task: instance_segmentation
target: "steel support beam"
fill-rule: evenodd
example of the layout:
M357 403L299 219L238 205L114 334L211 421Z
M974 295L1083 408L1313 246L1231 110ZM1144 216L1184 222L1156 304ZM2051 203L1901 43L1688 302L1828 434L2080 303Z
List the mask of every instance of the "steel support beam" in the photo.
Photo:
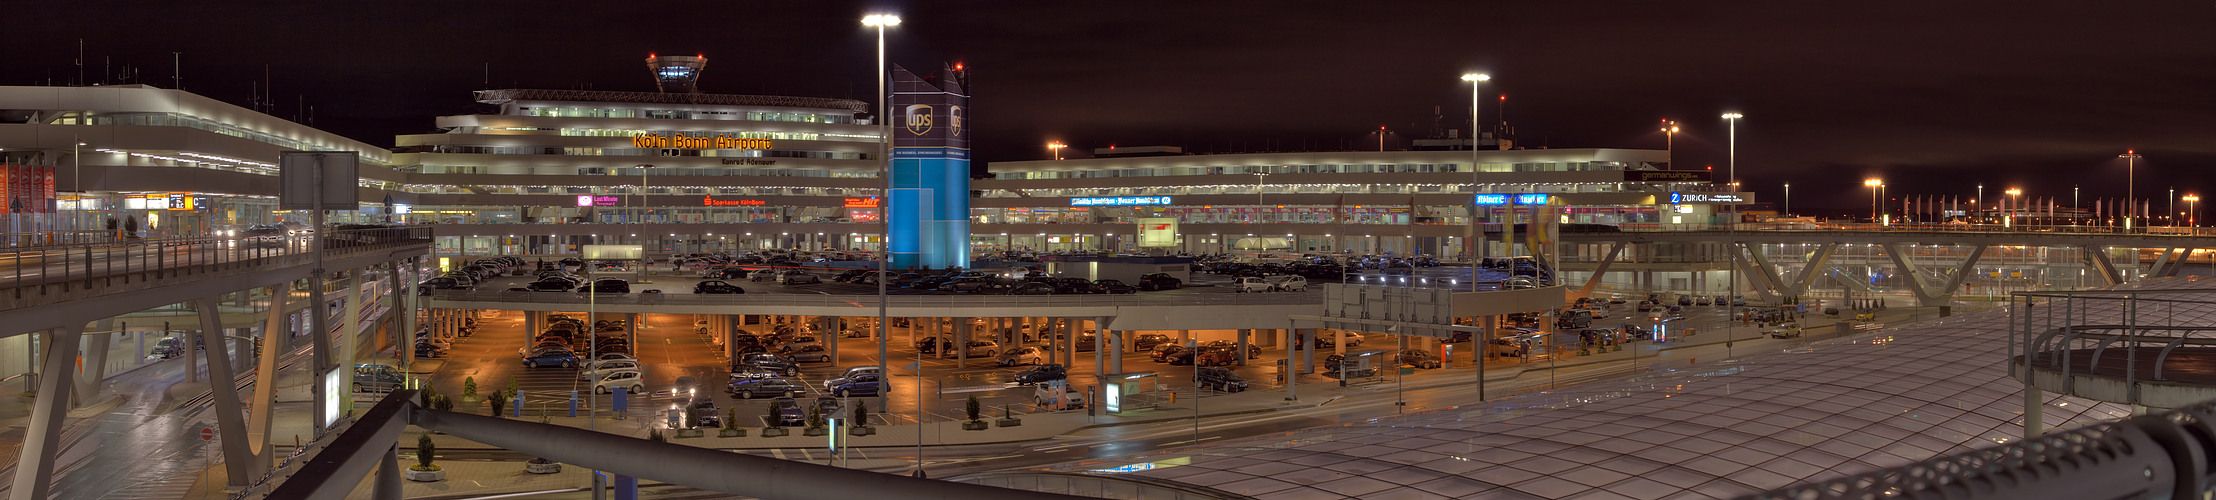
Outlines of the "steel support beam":
M1580 289L1577 295L1585 297L1589 297L1601 282L1603 277L1612 264L1616 261L1623 249L1629 244L1625 241L1613 242L1605 258L1598 263L1593 271L1592 275ZM1473 273L1473 288L1475 275Z
M1763 302L1780 302L1780 284L1774 270L1763 264L1750 265L1747 261L1749 257L1748 253L1739 248L1739 244L1733 244L1730 252L1732 264L1745 268L1759 269L1758 272L1750 273L1756 280L1763 282L1763 286L1751 287L1753 291L1761 296Z
M221 450L227 463L228 485L245 487L260 470L248 465L255 463L249 440L243 407L240 402L231 358L216 347L211 347L207 356L209 387L216 413L218 432L222 437ZM214 297L197 299L193 303L200 320L200 338L207 346L225 346L220 312Z
M307 459L294 474L271 490L266 498L317 500L345 500L369 473L381 466L389 468L395 464L394 447L403 431L410 423L410 412L420 408L413 400L418 394L415 390L401 389L392 392L359 417L357 421L337 436L312 457Z
M45 351L30 422L25 432L10 491L11 500L45 500L51 497L57 455L60 449L60 438L70 405L70 385L74 377L76 357L72 351L77 349L84 325L66 325L49 331L43 345Z
M2121 284L2124 278L2119 271L2100 246L2088 244L2079 246L2081 253L2101 278L2104 285L2111 286Z

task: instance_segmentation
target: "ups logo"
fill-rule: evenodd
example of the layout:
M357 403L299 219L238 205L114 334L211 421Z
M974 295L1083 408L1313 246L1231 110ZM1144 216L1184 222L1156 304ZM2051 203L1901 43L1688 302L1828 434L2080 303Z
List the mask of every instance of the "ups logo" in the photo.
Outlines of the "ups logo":
M911 105L906 108L904 118L905 127L914 135L925 135L933 126L932 105Z
M960 106L949 106L948 118L949 134L957 137L962 134L963 128L963 108Z

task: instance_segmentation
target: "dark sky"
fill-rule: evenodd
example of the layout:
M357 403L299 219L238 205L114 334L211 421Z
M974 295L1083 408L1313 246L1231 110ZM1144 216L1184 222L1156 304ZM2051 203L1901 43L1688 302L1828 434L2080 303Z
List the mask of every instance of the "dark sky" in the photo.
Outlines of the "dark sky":
M1469 89L1457 76L1469 70L1488 71L1486 122L1494 122L1500 93L1521 145L1662 148L1659 119L1680 120L1675 157L1683 168L1726 164L1724 110L1741 111L1739 176L1773 202L1783 181L1796 184L1795 208L1867 209L1862 177L1886 177L1889 194L1972 194L1980 182L1992 193L2011 185L2068 202L2073 184L2089 199L2124 195L2123 149L2139 149L2138 195L2159 200L2170 187L2202 193L2216 158L2216 7L2208 1L2072 2L2037 1L1679 2L920 1L865 3L809 1L631 2L540 1L202 2L33 2L8 7L13 26L0 50L0 85L73 81L76 38L85 38L89 80L101 79L103 59L139 67L148 83L169 87L172 51L183 51L185 89L244 105L267 64L285 118L302 98L315 108L316 126L387 147L395 134L431 132L433 115L473 112L468 91L481 88L489 61L492 87L653 90L641 59L650 52L707 55L702 86L712 92L861 98L873 93L874 36L857 22L866 11L898 11L906 22L889 34L892 62L922 71L957 60L971 68L976 157L987 161L1041 158L1050 139L1085 148L1119 145L1179 145L1195 151L1331 148L1360 141L1383 125L1402 137L1429 134L1436 106L1451 128L1468 119Z

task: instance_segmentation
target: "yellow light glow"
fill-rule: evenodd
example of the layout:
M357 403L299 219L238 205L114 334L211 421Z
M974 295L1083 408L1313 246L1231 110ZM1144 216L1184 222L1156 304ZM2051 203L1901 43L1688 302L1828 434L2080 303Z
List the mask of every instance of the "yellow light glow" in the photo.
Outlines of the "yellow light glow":
M1872 178L1864 180L1864 185L1867 187L1877 187L1883 184L1881 179Z

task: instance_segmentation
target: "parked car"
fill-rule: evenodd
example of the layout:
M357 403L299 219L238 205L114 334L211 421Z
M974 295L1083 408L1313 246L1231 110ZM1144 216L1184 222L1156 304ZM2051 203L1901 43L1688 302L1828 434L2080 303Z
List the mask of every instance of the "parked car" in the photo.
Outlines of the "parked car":
M777 283L786 285L822 283L822 281L819 277L804 271L795 270L791 271L780 272L777 276Z
M1127 284L1119 280L1107 279L1093 281L1093 284L1103 290L1103 293L1114 294L1134 294L1138 292L1138 288Z
M728 384L727 392L739 399L750 399L756 397L773 397L788 398L793 395L805 392L803 387L789 379L781 377L737 379Z
M741 287L719 280L711 280L698 283L694 288L693 293L698 294L743 294L747 292Z
M1139 334L1133 338L1133 348L1137 350L1149 350L1155 348L1157 345L1171 341L1170 337L1164 334Z
M1149 355L1152 360L1158 362L1166 362L1173 356L1186 351L1185 347L1174 343L1164 342L1155 346L1151 351Z
M575 288L579 284L578 280L565 277L546 277L528 284L524 288L533 291L569 291Z
M627 281L619 279L599 279L587 285L581 286L576 290L580 293L631 293L630 285Z
M763 353L743 355L733 362L733 372L742 371L748 368L782 373L789 375L797 373L797 365L791 361L776 355Z
M1305 291L1308 285L1306 277L1295 275L1286 275L1284 276L1271 276L1264 279L1274 291Z
M635 360L626 358L614 360L597 360L589 363L589 366L579 372L578 380L589 381L600 380L609 374L621 371L639 371L643 369L642 365Z
M1429 351L1413 349L1399 351L1398 363L1424 369L1435 369L1441 367L1442 363L1437 356Z
M790 397L779 397L771 403L772 410L776 413L779 426L801 426L806 424L805 411L797 401Z
M1032 365L1043 363L1045 359L1043 350L1037 347L1022 347L1013 349L1002 355L995 361L1001 366Z
M722 415L711 399L701 399L693 402L687 409L688 424L695 428L714 428L722 426Z
M1182 287L1182 281L1165 273L1148 273L1139 277L1136 286L1139 291L1153 291L1177 289Z
M1241 392L1249 388L1249 382L1226 368L1214 367L1204 367L1196 369L1196 377L1201 387L1224 392Z
M1000 351L997 342L986 340L973 340L969 341L965 355L968 358L994 358ZM957 357L954 349L943 349L935 355L944 358Z
M1039 365L1016 373L1012 377L1015 382L1025 385L1034 384L1054 380L1067 379L1067 371L1065 365L1051 363Z
M874 366L864 366L852 367L848 369L841 375L826 381L824 386L827 391L831 390L840 384L846 383L858 376L868 374L881 374L880 367Z
M1034 282L1030 282L1014 286L1005 294L1010 295L1049 295L1057 293L1054 285L1048 283Z
M593 388L594 394L610 394L617 388L622 388L626 390L628 395L643 395L645 378L639 370L622 370L607 373L594 382Z
M1235 292L1242 293L1254 293L1274 291L1276 288L1270 283L1264 279L1259 277L1240 277L1235 279L1233 284Z
M832 357L822 344L806 344L797 346L784 356L795 362L832 362Z
M878 373L865 373L850 377L839 379L838 383L829 386L828 391L838 397L865 396L877 396L883 389L883 375Z
M543 366L558 366L566 368L575 367L579 361L577 357L573 352L566 349L545 349L526 354L522 359L523 365L528 368L537 368Z
M1212 347L1198 349L1193 353L1189 354L1192 358L1192 363L1200 367L1221 366L1231 366L1237 363L1237 356L1234 349L1229 349ZM1182 358L1188 354L1181 352L1178 356Z
M981 292L994 288L994 283L987 278L979 276L968 276L957 278L938 285L937 289L941 291L956 292Z
M1106 289L1082 278L1069 277L1065 278L1055 278L1052 283L1055 287L1055 293L1062 294L1071 294L1084 293L1091 294L1106 293Z

